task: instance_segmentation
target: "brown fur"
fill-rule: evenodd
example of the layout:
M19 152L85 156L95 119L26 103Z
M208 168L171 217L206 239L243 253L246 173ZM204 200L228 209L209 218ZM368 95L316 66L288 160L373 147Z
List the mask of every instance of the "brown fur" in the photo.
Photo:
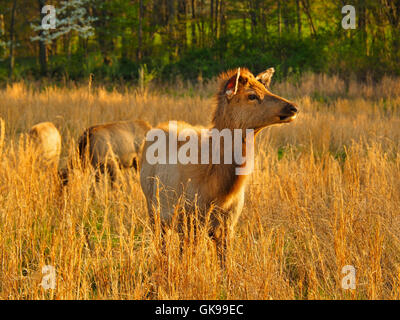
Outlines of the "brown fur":
M41 164L58 166L61 150L61 136L59 132L52 122L42 122L33 126L30 130L28 135L33 144L33 146L36 150L36 152L42 163Z
M183 195L190 203L196 201L199 209L204 213L213 208L210 233L218 238L227 232L226 228L229 224L231 233L242 210L244 201L244 192L248 175L236 175L235 170L238 166L237 164L181 164L149 164L146 159L146 150L153 142L145 141L143 149L141 163L140 177L142 189L146 197L149 214L153 217L159 206L161 223L168 225L171 221L177 201ZM297 111L292 103L269 92L266 87L269 83L274 69L267 70L270 76L262 81L261 76L255 77L248 69L241 69L239 78L236 69L220 75L220 87L216 97L217 101L212 123L209 128L224 129L254 129L257 134L264 127L274 124L290 122L294 119ZM186 128L191 128L197 131L199 138L201 127L195 127L183 122L178 122L177 133ZM168 122L157 127L165 132L168 138ZM221 159L223 159L223 142L221 142ZM178 142L178 150L182 145L186 142ZM251 95L256 95L256 99L250 100ZM243 139L243 148L247 145ZM221 241L217 240L217 244L221 244ZM185 208L190 211L192 207Z
M94 168L98 168L102 171L107 170L114 182L118 168L129 168L133 167L137 170L137 162L138 154L146 133L151 127L147 122L140 120L134 121L121 121L97 125L91 127L85 130L78 142L80 156L83 164L90 163Z

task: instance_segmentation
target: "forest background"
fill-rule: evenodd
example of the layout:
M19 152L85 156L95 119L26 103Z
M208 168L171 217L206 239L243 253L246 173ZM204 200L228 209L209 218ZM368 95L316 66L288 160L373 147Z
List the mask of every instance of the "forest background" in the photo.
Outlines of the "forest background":
M400 1L378 0L329 1L307 0L87 0L60 1L56 0L0 0L0 82L5 83L10 81L48 79L52 82L79 81L87 78L92 74L97 80L107 83L149 81L156 79L163 81L176 81L177 77L185 80L196 81L212 78L221 71L239 66L245 66L256 72L275 66L277 80L293 77L298 79L302 73L309 72L339 75L344 80L379 80L385 75L400 75ZM41 10L46 5L53 5L57 12L57 26L46 39L45 31L38 27L47 13ZM342 24L342 7L351 4L356 10L356 29L343 29Z

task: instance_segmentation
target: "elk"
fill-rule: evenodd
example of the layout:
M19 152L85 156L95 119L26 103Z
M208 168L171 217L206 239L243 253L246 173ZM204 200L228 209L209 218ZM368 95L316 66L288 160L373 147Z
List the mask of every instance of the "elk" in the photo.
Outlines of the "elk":
M36 154L37 154L42 164L48 166L53 166L57 168L60 156L61 150L61 136L59 132L52 122L42 122L33 126L29 131L28 136L31 142Z
M110 176L112 184L114 183L117 175L118 169L132 167L137 171L137 160L140 148L145 136L145 132L152 127L147 122L140 120L135 120L131 121L121 121L102 124L93 126L85 130L78 140L78 146L79 156L84 166L87 162L102 173L107 172ZM97 172L96 179L99 180L99 172Z
M215 240L218 252L223 252L227 241L233 234L234 227L241 213L244 202L244 194L249 174L236 175L236 169L245 165L234 161L230 164L223 162L224 157L222 143L220 145L220 162L207 164L179 163L174 164L168 163L162 164L149 161L147 152L153 143L146 138L142 151L140 167L140 183L146 199L149 216L153 221L158 212L162 227L171 225L177 204L183 196L186 200L184 205L187 212L194 212L192 203L196 202L196 206L203 216L207 213L209 217L209 234ZM232 131L236 129L244 130L253 129L253 143L257 134L265 127L275 124L289 123L296 118L298 111L295 104L283 98L271 93L268 88L275 69L271 68L255 76L247 69L237 69L219 75L220 87L216 97L216 104L211 124L206 129L228 130ZM163 131L167 137L165 143L169 145L169 134L179 135L180 132L189 128L197 132L197 139L201 139L200 134L201 127L195 127L183 122L178 122L175 132L171 132L170 127L164 122L155 128ZM186 141L177 141L177 151L184 145ZM242 142L242 152L246 153L246 138ZM166 145L166 151L169 156L169 146ZM201 140L200 147L205 142ZM199 147L198 154L202 151Z

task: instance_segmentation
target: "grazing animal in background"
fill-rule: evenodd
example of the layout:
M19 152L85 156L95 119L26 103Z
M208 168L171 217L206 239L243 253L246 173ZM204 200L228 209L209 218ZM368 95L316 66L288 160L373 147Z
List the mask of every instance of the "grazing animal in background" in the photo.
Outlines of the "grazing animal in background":
M103 174L106 170L110 177L113 184L117 175L118 169L125 168L133 168L137 171L138 163L138 157L141 145L145 137L146 133L151 127L147 122L140 120L132 121L121 121L96 125L85 130L78 141L78 151L83 164L89 163ZM99 172L97 172L96 179L99 180Z
M42 122L33 126L30 130L28 136L35 150L35 152L42 165L49 166L53 166L57 169L61 151L61 136L59 132L55 126L52 122Z
M238 164L235 160L230 164L224 162L224 143L220 142L220 163L212 163L210 154L210 160L208 164L203 164L199 161L195 164L191 163L183 164L179 162L175 164L168 163L164 164L149 162L147 158L147 151L153 142L149 141L144 141L140 167L140 178L141 186L145 196L150 217L154 219L158 211L160 215L160 220L163 227L170 225L175 211L175 207L182 195L186 201L184 205L186 212L193 212L193 205L194 201L204 220L205 213L210 213L209 219L210 225L209 235L216 241L217 252L222 253L242 210L244 202L244 194L249 174L237 175L236 168L243 168L244 164ZM240 68L220 75L220 88L217 94L217 101L211 125L206 129L227 129L233 133L233 129L254 129L254 138L264 128L274 124L289 123L296 118L298 111L295 104L272 93L267 89L275 69L271 68L255 76L249 70ZM183 122L178 122L174 133L170 131L168 123L158 124L157 129L164 130L166 137L166 145L167 160L169 155L169 135L173 134L178 136L180 132L189 128L196 132L199 146L198 152L199 158L201 153L201 146L205 144L201 139L200 127L195 127ZM178 150L188 141L177 141ZM242 150L246 151L246 139L242 139ZM211 146L210 140L206 146Z

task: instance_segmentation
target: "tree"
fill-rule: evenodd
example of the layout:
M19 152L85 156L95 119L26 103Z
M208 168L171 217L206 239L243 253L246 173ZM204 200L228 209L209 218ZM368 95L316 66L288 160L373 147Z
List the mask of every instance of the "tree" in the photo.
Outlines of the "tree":
M46 76L47 72L47 42L43 36L44 31L40 29L39 32L39 38L40 36L39 43L39 61L41 68L41 74ZM45 0L38 0L39 8L39 13L42 21L45 15L42 11L42 9L45 5Z
M88 4L89 0L70 0L61 2L62 7L59 9L56 8L56 26L55 30L47 29L43 28L42 24L36 25L31 25L33 30L39 33L37 36L31 37L31 41L38 41L45 44L50 44L55 40L64 35L69 35L70 33L75 31L79 37L86 38L94 35L92 24L96 19L96 18L88 16L85 7ZM44 4L44 0L38 0L41 6Z
M0 14L0 62L3 57L6 50L7 44L3 39L3 38L5 34L4 19L4 15L2 14Z
M0 66L0 80L17 73L13 64L23 60L18 70L20 75L36 73L36 66L32 66L29 57L38 56L42 73L46 75L49 68L47 60L52 61L52 74L68 73L73 79L88 74L71 63L63 64L61 59L55 58L58 54L67 56L70 63L72 54L86 63L87 71L97 73L97 77L137 79L139 65L147 65L149 73L155 70L167 78L178 73L195 80L201 72L205 77L213 76L224 69L241 65L257 68L264 64L273 64L277 66L280 75L290 72L316 71L321 72L340 72L350 69L362 80L368 72L373 76L386 74L400 74L400 0L353 0L357 10L357 30L344 30L341 26L341 9L347 1L321 0L113 0L35 0L32 7L32 0L0 0L0 57L8 61ZM41 13L44 4L56 4L56 30L43 30L39 21L48 13ZM374 62L375 68L369 67Z
M14 54L15 34L15 20L16 6L17 2L18 1L14 0L13 3L11 14L10 33L10 54L9 73L9 79L12 81L14 65Z
M298 37L301 38L301 27L302 29L301 17L300 0L296 0L296 16L298 31Z

